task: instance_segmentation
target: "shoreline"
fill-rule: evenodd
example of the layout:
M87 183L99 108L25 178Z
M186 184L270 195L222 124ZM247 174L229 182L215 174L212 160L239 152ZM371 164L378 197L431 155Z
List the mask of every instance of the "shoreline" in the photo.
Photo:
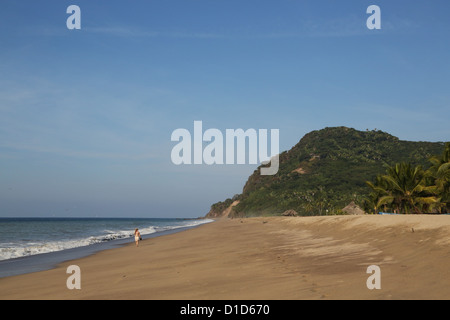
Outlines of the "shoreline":
M122 238L94 244L55 251L8 259L4 260L0 260L0 279L6 277L48 270L56 268L58 265L67 261L75 260L93 255L104 250L108 250L121 247L130 243L134 243L134 237ZM195 228L202 224L199 225L180 227L174 229L159 231L149 234L141 236L144 240L178 232L182 232L191 228ZM192 218L186 218L185 220L199 220Z
M368 215L362 216L276 217L221 219L179 232L143 240L137 249L133 243L116 248L101 251L86 257L65 262L50 270L9 277L0 278L0 299L88 299L209 300L249 300L390 299L450 299L450 271L448 267L450 260L450 216L396 215ZM65 270L72 264L79 265L81 272L81 290L69 290L66 286L68 275ZM369 276L366 269L371 265L378 265L381 270L381 290L369 290L366 283Z

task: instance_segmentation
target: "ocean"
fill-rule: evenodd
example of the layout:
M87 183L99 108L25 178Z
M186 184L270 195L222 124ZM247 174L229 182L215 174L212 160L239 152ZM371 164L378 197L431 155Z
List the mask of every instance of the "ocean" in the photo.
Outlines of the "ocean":
M0 277L8 276L48 269L59 263L91 254L95 252L128 243L134 243L134 231L137 227L144 239L182 230L214 221L209 219L182 219L150 218L0 218Z

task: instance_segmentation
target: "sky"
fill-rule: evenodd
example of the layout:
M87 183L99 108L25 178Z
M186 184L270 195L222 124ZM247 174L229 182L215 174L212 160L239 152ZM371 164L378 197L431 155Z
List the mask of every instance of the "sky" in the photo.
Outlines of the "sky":
M334 126L346 126L361 130L382 130L407 141L448 141L450 136L450 26L448 1L322 0L311 1L289 0L186 0L142 1L88 0L55 1L1 0L0 5L0 217L201 217L208 212L211 205L241 192L248 177L258 166L249 164L174 165L170 153L177 143L170 140L174 130L184 128L193 133L194 121L202 121L203 129L214 128L225 134L226 129L279 129L279 151L289 150L308 132ZM368 29L366 22L371 15L366 12L369 5L377 5L381 11L381 29ZM81 13L80 29L69 29L66 22L73 15L66 10L71 5L78 5Z

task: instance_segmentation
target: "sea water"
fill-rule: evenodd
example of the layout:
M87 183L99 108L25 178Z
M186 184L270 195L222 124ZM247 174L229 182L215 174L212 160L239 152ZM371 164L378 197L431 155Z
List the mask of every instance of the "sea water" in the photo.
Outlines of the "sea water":
M155 218L0 218L0 277L15 274L45 269L64 260L73 259L119 244L134 242L134 229L138 228L143 238L151 237L164 234L168 232L196 226L213 221L209 219L177 219Z

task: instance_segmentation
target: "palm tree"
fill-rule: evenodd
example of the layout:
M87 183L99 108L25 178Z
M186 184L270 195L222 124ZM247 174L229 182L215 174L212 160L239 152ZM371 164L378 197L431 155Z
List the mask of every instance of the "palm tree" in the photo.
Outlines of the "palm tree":
M437 212L446 213L450 212L450 142L447 142L442 155L431 157L430 161L432 164L431 168L425 171L421 166L414 166L409 163L402 162L387 168L386 174L377 176L374 182L365 182L372 190L365 202L365 206L373 208L376 214L381 207L385 211L389 209L399 213L406 213Z
M387 205L388 201L384 199L381 202L380 199L389 195L388 186L386 181L382 175L377 175L374 182L366 181L366 183L372 190L372 191L365 200L365 208L372 210L373 208L374 213L378 213L381 205L385 206L382 210L387 211Z
M436 192L440 197L440 209L441 213L448 213L450 210L450 142L447 142L445 146L444 151L441 156L435 156L430 158L430 162L432 163L432 167L428 170L429 180L430 180L429 184L432 185L434 184L436 188Z
M397 208L399 212L410 213L419 213L432 209L435 204L439 202L438 198L435 195L435 186L427 186L425 182L426 176L425 172L421 166L413 166L409 163L403 162L387 169L387 174L383 176L389 185L391 196L393 199L393 203Z
M387 168L386 174L377 176L375 183L366 182L372 188L376 201L376 211L383 205L385 211L388 207L399 213L419 213L433 209L439 201L435 194L436 190L435 186L428 186L425 184L427 175L421 166L414 166L409 163L403 162Z

